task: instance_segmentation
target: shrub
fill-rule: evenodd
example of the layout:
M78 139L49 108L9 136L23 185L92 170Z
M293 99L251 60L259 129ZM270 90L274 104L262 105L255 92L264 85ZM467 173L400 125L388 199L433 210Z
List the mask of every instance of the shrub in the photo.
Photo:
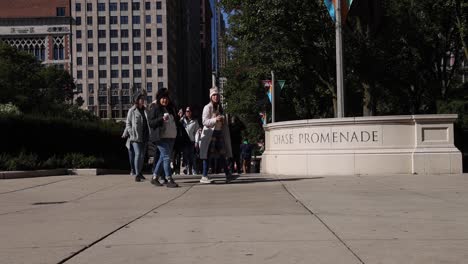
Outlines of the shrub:
M65 168L68 166L65 166L64 160L54 155L46 160L42 165L41 167L45 169L52 169L61 168Z
M65 155L63 162L68 168L90 168L101 167L104 162L103 159L100 159L93 156L86 156L80 153L70 153Z
M9 103L7 104L0 104L0 114L9 115L21 115L21 112L18 107L12 104L13 103Z
M22 150L19 155L15 157L11 157L6 161L5 165L5 169L10 171L21 170L33 170L38 168L40 164L38 160L38 158L37 154L23 152Z

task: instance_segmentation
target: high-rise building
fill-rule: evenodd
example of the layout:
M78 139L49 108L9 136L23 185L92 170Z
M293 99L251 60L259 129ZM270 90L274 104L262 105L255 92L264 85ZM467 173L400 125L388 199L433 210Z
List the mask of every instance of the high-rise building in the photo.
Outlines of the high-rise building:
M198 41L199 23L199 6L192 11L190 3L195 1L177 0L72 0L72 16L75 22L73 29L74 42L73 49L74 56L73 61L74 68L73 75L77 81L77 85L83 87L81 95L85 102L85 107L99 116L105 118L125 118L127 110L132 106L132 97L138 91L147 93L147 102L153 101L159 88L168 88L177 104L183 105L197 101L196 91L200 89L200 82L193 77L200 74L195 70L200 68L199 53L187 49L192 40L191 36L182 37L193 25Z
M226 24L222 13L220 7L217 8L217 12L218 20L217 18L218 26L218 33L217 37L218 41L218 53L217 57L218 61L217 60L218 68L219 72L222 72L223 68L227 67L226 66L228 56L227 52L226 33Z
M211 5L209 0L201 0L200 3L200 33L201 55L201 62L202 94L203 98L208 98L209 90L208 88L210 88L212 83L212 64L211 60L212 56L212 49L211 42L212 44L211 29L211 24L212 16Z
M46 65L53 65L61 69L71 70L71 31L70 4L69 0L17 0L13 1L0 1L0 41L8 44L20 50L28 52L32 54Z

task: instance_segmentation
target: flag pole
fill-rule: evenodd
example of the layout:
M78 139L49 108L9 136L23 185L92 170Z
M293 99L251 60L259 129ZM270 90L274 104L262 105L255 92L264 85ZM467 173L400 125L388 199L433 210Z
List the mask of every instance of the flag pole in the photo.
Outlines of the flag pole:
M340 118L344 117L344 92L343 69L343 62L342 39L342 19L341 14L342 16L341 10L342 11L341 1L347 1L345 0L336 0L336 10L335 14L336 18L336 22L335 26L336 32L336 59L337 81L337 110L336 117Z
M275 82L274 73L275 72L271 71L272 80L271 87L271 93L272 115L272 123L276 122L275 121Z

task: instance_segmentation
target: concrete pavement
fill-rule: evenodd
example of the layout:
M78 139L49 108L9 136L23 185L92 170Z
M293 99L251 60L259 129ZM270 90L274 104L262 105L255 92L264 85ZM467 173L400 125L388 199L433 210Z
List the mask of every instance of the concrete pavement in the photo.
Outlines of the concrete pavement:
M231 184L220 184L198 185L198 178L182 176L177 179L182 188L172 189L152 186L149 182L137 183L127 175L82 177L78 176L64 176L0 181L0 263L260 263L468 263L468 175L420 175L315 177L317 178L284 177L253 174L241 177Z

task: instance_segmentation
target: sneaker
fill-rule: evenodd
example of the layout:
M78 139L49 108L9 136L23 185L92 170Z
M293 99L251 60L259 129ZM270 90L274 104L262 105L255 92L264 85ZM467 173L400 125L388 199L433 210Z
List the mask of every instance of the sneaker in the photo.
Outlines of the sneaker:
M166 185L167 188L175 188L179 187L177 183L174 182L174 180L170 180Z
M139 177L141 176L136 175L138 176L135 176L135 180L136 182L140 182L143 180Z
M236 180L239 176L238 174L234 175L230 173L229 172L226 176L226 183L230 183L231 181Z
M159 181L159 177L155 177L157 178L152 178L151 180L151 184L152 184L159 187L164 185Z
M146 179L141 173L139 177L142 179L140 180L146 180Z
M205 184L211 184L213 181L209 178L207 176L203 176L200 180L200 183Z

